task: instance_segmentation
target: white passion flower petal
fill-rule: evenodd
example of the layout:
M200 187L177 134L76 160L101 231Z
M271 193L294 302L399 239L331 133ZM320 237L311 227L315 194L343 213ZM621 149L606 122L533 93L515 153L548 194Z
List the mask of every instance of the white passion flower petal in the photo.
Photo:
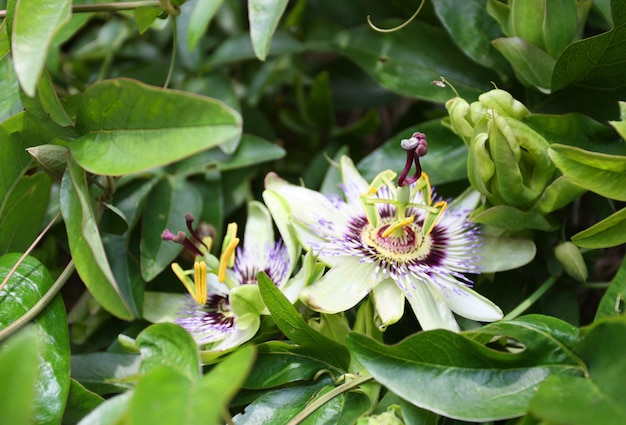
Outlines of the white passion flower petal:
M468 319L485 322L491 322L502 319L503 313L499 307L489 300L470 288L455 280L446 276L439 276L437 282L445 287L443 295L452 311Z
M269 247L273 246L275 242L274 235L272 218L266 207L261 203L257 201L250 201L248 207L243 242L243 246L247 248L254 248L261 259L266 258L267 254L265 250Z
M374 287L372 292L373 296L375 309L380 325L381 330L401 319L404 313L405 296L393 279L388 278L381 281L378 285Z
M457 332L459 331L459 327L453 314L447 302L444 297L435 286L433 282L418 282L410 282L406 287L405 292L408 300L423 330L429 330L442 328Z
M360 196L368 192L369 185L366 180L362 177L349 157L343 156L340 161L341 172L343 184L342 187L349 204L358 205L360 202Z
M369 263L362 263L358 258L350 257L343 262L331 268L321 279L306 287L300 292L300 298L307 306L316 311L332 314L350 309L360 301L377 285L380 280L375 271L377 265Z

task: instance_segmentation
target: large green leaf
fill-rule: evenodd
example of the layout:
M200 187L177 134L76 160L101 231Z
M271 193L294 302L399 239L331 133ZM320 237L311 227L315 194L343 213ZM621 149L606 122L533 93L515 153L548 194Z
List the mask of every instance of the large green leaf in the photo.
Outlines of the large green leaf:
M373 375L376 380L404 399L419 407L453 418L471 421L484 421L516 417L524 414L538 384L552 374L581 374L583 369L580 361L562 341L568 337L561 335L568 332L562 325L551 335L552 323L545 327L535 321L520 319L516 321L498 323L481 329L482 335L471 334L465 335L443 330L436 330L419 333L394 346L384 346L361 334L351 333L348 337L348 345L355 358ZM525 348L518 352L496 351L471 339L488 340L501 334L516 340Z
M575 42L566 47L557 60L552 77L552 89L556 91L574 85L603 90L616 90L624 94L624 81L626 77L626 71L623 66L622 59L626 54L626 45L622 42L626 37L626 3L620 0L611 1L614 28L611 31Z
M120 318L128 320L141 315L135 298L136 293L131 286L120 286L114 276L101 239L92 205L85 171L69 156L68 161L68 169L64 175L61 183L60 194L61 211L65 222L70 250L78 273L92 295L106 310Z
M400 141L411 137L414 132L419 131L425 134L428 142L428 154L420 160L423 171L427 173L433 185L441 184L466 179L467 175L467 148L461 139L441 124L441 120L437 119L413 126L403 130L387 141L380 147L359 162L358 169L366 180L370 181L379 173L390 168L400 174L406 162L406 152L400 146Z
M570 146L554 144L548 150L549 156L558 168L575 183L584 188L609 198L622 201L626 200L626 157L619 155L611 155L588 151Z
M345 346L341 345L311 328L301 317L295 308L280 291L265 273L260 273L258 280L259 288L264 302L280 330L293 342L303 347L314 357L329 363L346 371L349 363L349 354Z
M50 177L44 173L35 173L37 174L23 176L18 180L7 197L0 204L0 255L10 251L25 251L39 234L48 205L51 183Z
M590 332L583 340L578 351L588 368L588 377L552 376L539 386L535 397L530 404L530 413L548 423L555 423L573 425L601 424L606 425L620 425L626 423L626 394L623 390L623 383L626 378L626 358L622 355L626 350L626 317L621 317L596 322Z
M150 281L168 266L181 251L181 246L171 241L163 241L161 237L162 232L167 229L175 233L186 230L185 214L190 213L196 217L200 216L202 209L202 200L197 190L188 182L181 178L168 177L160 180L150 193L147 203L147 209L143 219L142 228L141 251L141 273L146 281Z
M0 406L0 416L7 424L18 425L32 425L32 413L38 374L38 357L42 349L43 344L35 324L24 328L6 342L0 346L0 380L6 384L0 387L0 398L2 402Z
M595 320L611 316L622 315L626 313L626 256L622 261L621 265L601 300L596 313Z
M151 425L155 424L166 425L186 424L190 425L211 424L217 423L228 402L232 398L251 369L255 352L251 345L240 349L227 357L207 374L201 378L191 380L177 369L161 366L154 368L143 377L135 388L128 413L129 423L133 425Z
M166 366L176 371L191 381L198 379L201 375L199 354L197 344L188 332L178 325L173 323L159 323L148 327L138 335L136 342L141 352L142 358L140 372L145 374L158 367L162 366Z
M33 321L40 341L45 342L39 351L33 417L34 423L47 424L60 423L64 410L69 389L70 353L68 328L64 304L61 296L57 295ZM4 329L25 314L38 302L42 299L53 283L50 273L39 261L32 257L26 257L0 293L0 329ZM0 257L0 276L4 278L18 260L21 254L11 253Z
M133 173L164 165L218 145L231 145L238 140L241 134L241 119L238 113L217 100L187 93L153 87L132 80L117 79L98 83L89 87L84 93L64 102L69 112L76 115L76 126L82 135L70 143L72 153L80 165L94 174L117 175Z
M463 54L444 30L416 20L410 26L389 34L381 34L366 26L362 26L339 33L334 40L339 51L360 66L382 85L388 89L404 96L409 96L443 103L453 96L449 89L443 89L431 83L442 76L451 82L462 97L469 99L476 98L491 87L491 82L500 81L497 74L477 64Z
M40 76L44 68L48 49L55 34L70 18L71 14L70 10L71 0L17 0L15 8L12 32L12 53L17 77L23 89L28 96L34 96Z
M250 24L250 34L252 43L256 56L261 60L265 60L269 52L272 36L287 5L288 0L250 0L248 3L248 13Z

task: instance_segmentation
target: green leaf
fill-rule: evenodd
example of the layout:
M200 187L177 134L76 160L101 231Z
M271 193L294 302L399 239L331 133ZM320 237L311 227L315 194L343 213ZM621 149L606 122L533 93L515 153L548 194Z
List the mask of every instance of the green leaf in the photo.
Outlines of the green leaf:
M557 229L559 224L535 211L523 211L510 205L498 205L482 210L476 210L471 216L471 220L477 223L493 225L511 231L517 231L525 229L533 229L545 231L551 231Z
M344 425L348 425L356 423L357 419L367 412L371 407L371 401L365 393L360 391L345 392L333 398L314 411L303 423L308 424L314 424L329 423L331 420L333 424ZM321 397L335 388L334 386L326 386L315 394L314 400Z
M23 176L18 180L6 197L0 204L0 255L12 251L24 252L32 243L39 233L48 206L51 184L51 178L44 173L35 173L37 174Z
M13 64L9 56L0 59L0 92L4 94L0 99L0 122L4 121L8 118L22 111L23 108L20 100L19 91L19 84L13 69ZM6 29L4 24L6 20L0 25L0 37Z
M250 24L250 35L255 54L261 60L265 60L269 52L272 37L280 19L287 5L288 0L250 0L248 3L248 13Z
M349 354L345 346L341 345L319 333L306 324L297 311L265 273L259 273L258 282L260 291L264 302L280 330L293 342L308 350L312 356L329 363L346 371L349 363Z
M574 85L603 90L614 90L624 94L624 81L626 77L626 71L622 65L622 59L626 54L626 47L622 41L626 38L626 3L619 0L613 0L611 4L614 28L605 33L575 42L566 47L556 62L552 79L552 90L556 91Z
M213 53L208 63L213 66L229 64L257 58L248 34L238 34L229 38L221 44ZM305 50L306 46L285 32L276 31L273 36L269 53L271 55L287 55L301 52Z
M551 146L548 151L549 156L558 168L575 183L584 188L611 199L626 201L626 167L626 156L612 155L588 151L578 148L557 144Z
M128 79L117 79L93 84L82 94L65 103L68 110L77 115L76 126L82 135L70 143L70 148L78 163L90 172L106 175L118 175L138 172L171 163L214 146L231 144L239 139L241 132L241 119L238 113L219 101L187 93L153 87Z
M134 9L133 16L137 25L140 34L142 34L149 29L153 22L164 12L161 8L145 6L143 7L138 7Z
M30 98L21 98L25 108L35 119L41 120L45 122L51 120L57 125L63 127L73 126L74 124L63 107L58 97L49 74L45 69L38 80L36 97Z
M494 45L498 50L509 62L512 66L518 79L525 85L532 85L542 89L549 90L553 71L556 61L544 51L519 37L511 37L507 38L499 38L493 41Z
M282 158L285 156L286 152L282 147L256 136L248 134L244 134L236 151L231 154L227 154L217 148L211 149L188 158L170 166L168 170L174 173L187 175L194 174L199 174L212 169L223 171L239 169L257 164Z
M530 412L535 416L550 423L565 423L573 425L585 425L593 423L612 425L619 425L626 422L626 395L623 390L623 383L626 378L626 359L618 353L626 352L626 321L624 317L599 321L593 325L590 332L583 340L578 351L588 368L588 376L583 378L570 376L552 376L541 385L530 405Z
M75 380L71 379L70 382L70 388L66 408L63 417L63 425L75 425L79 423L81 419L86 416L104 402L103 398L88 390Z
M130 425L151 425L157 423L161 425L196 424L212 424L217 423L228 402L239 388L251 368L254 356L254 349L251 345L240 349L223 360L206 375L200 379L194 382L176 369L160 366L152 370L142 378L136 387L132 398L128 415Z
M175 233L186 229L185 214L190 213L197 217L201 216L202 200L197 190L188 182L181 178L168 177L160 180L151 192L147 201L150 207L144 214L142 226L141 251L141 274L146 281L150 281L165 269L176 257L180 253L182 246L171 241L165 241L160 237L165 228Z
M444 330L436 330L419 333L394 346L384 346L361 334L351 333L348 337L348 345L353 355L373 376L377 381L404 399L417 406L451 418L479 422L516 417L524 414L538 384L552 374L582 374L582 368L579 360L561 340L570 337L567 330L558 329L555 336L550 334L550 327L520 319L516 321L498 323L480 330L486 334L485 338L501 335L517 340L525 348L518 352L497 351L479 344L471 339L475 334L463 335ZM559 334L565 331L565 336Z
M414 132L419 131L426 135L428 142L428 154L419 160L424 172L428 174L432 185L436 185L467 179L467 149L461 139L441 124L441 120L436 119L407 128L394 136L358 163L358 169L366 180L370 181L383 170L390 169L400 172L406 163L406 152L400 148L400 141L411 137Z
M34 324L25 327L3 344L0 348L0 380L6 384L0 387L0 397L2 401L0 405L0 416L6 423L14 425L31 425L38 373L38 358L43 347L43 342Z
M560 176L555 179L547 186L534 206L533 209L543 215L547 214L562 208L582 195L587 191L580 186L572 182L570 178L566 176Z
M127 425L128 423L125 416L129 406L133 392L129 391L128 392L118 395L107 400L81 420L80 425Z
M4 59L10 50L11 46L10 45L9 35L7 29L7 21L10 20L5 18L0 24L0 60Z
M136 354L126 354L107 352L98 352L87 354L77 354L72 356L71 361L71 376L89 390L99 394L108 394L125 391L131 387L131 382L127 379L138 374L141 357Z
M15 8L12 32L12 53L16 74L22 88L28 96L33 97L42 72L44 68L48 49L55 34L70 18L71 14L70 10L71 0L17 0Z
M508 67L507 63L493 46L492 40L500 37L502 33L498 24L488 13L483 0L472 0L461 2L453 0L440 0L432 3L437 15L446 29L452 36L455 43L462 49L464 53L478 63L501 72L506 72Z
M193 50L202 36L206 31L210 22L222 4L224 0L196 0L194 5L193 12L190 19L187 30L188 32L188 46L189 50Z
M302 352L302 348L294 345L279 341L270 341L257 346L258 353L255 365L254 373L250 375L242 387L248 389L265 389L299 381L308 381L312 380L317 372L323 369L328 369L329 365ZM339 369L334 373L340 373Z
M233 417L233 423L237 425L280 425L285 424L302 410L303 410L316 393L331 383L329 378L323 378L313 383L290 386L265 393L254 401L246 406L244 412Z
M142 360L140 368L140 372L145 374L158 367L165 366L179 373L191 381L197 380L201 375L199 354L197 345L191 335L180 326L173 323L159 323L148 327L137 336L136 343L141 352Z
M595 249L613 247L626 243L626 208L623 208L605 219L595 224L589 228L574 235L571 239L576 245L585 248Z
M61 296L57 294L33 321L40 341L45 342L39 351L33 415L34 423L60 423L64 411L69 388L70 355L69 334L64 304ZM46 268L36 259L28 256L20 265L5 287L0 292L0 329L4 329L18 320L43 298L53 283L52 277ZM16 263L21 255L16 253L11 253L0 257L0 276L4 277Z
M61 183L60 198L61 209L66 227L70 249L78 274L96 300L109 312L122 319L129 320L140 315L140 311L134 300L135 294L131 287L121 287L115 279L101 239L93 209L87 184L85 171L69 155L68 160L68 169L64 175Z
M620 114L620 121L609 121L609 124L618 132L622 139L626 140L626 102L621 101L619 102Z
M450 91L431 84L442 76L452 83L463 98L474 98L490 88L490 81L500 81L496 73L473 62L463 54L444 30L417 20L401 31L383 34L376 32L366 25L347 30L338 34L334 40L338 50L362 68L384 87L399 94L442 103L449 99L451 95Z
M626 312L626 256L622 261L621 265L602 298L599 304L594 321L607 317L619 315L624 315Z

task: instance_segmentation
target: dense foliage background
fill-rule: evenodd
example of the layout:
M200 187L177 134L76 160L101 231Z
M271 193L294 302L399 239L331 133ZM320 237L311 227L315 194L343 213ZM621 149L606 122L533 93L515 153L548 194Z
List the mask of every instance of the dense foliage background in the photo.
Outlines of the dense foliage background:
M282 423L442 424L467 422L525 424L626 424L626 400L621 387L626 377L626 263L623 259L626 239L626 103L626 3L619 0L480 1L426 0L416 19L393 32L378 32L370 24L393 29L419 9L421 1L205 0L117 3L59 0L0 0L6 16L0 25L0 377L0 419L9 424L109 424ZM400 172L406 158L398 143L416 131L426 133L430 151L421 163L440 195L453 198L471 185L484 196L472 218L492 236L514 241L519 250L490 252L494 259L531 254L523 267L478 276L474 288L503 308L505 320L486 325L459 319L464 332L422 331L410 313L382 334L357 312L319 316L297 304L294 309L264 278L258 283L268 312L254 341L222 356L200 349L183 329L171 323L150 324L150 319L167 309L166 294L185 292L168 267L180 255L180 246L160 239L163 229L185 229L185 213L192 213L219 242L229 222L246 223L246 203L261 199L264 177L269 170L324 193L337 193L335 161L349 154L368 181L387 168ZM490 118L477 119L479 111L490 111Z

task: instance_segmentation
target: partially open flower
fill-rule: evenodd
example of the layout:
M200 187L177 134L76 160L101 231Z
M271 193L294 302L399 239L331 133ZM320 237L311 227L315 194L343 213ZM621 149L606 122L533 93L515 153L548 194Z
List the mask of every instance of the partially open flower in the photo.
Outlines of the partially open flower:
M243 248L238 246L240 241L237 237L237 227L234 222L229 225L223 243L220 258L213 256L210 252L211 242L209 238L201 239L192 226L193 217L187 215L187 225L190 237L181 232L175 235L168 230L164 231L162 237L179 243L196 256L193 270L184 270L176 263L172 264L172 269L185 286L190 295L183 309L179 312L175 321L189 331L200 346L209 344L206 348L212 351L223 351L237 346L251 339L256 333L260 324L260 316L265 309L257 285L257 276L260 271L265 272L280 289L295 295L303 284L298 278L289 280L294 263L282 241L274 242L271 217L264 206L257 202L251 202L249 209L249 219L245 231Z

